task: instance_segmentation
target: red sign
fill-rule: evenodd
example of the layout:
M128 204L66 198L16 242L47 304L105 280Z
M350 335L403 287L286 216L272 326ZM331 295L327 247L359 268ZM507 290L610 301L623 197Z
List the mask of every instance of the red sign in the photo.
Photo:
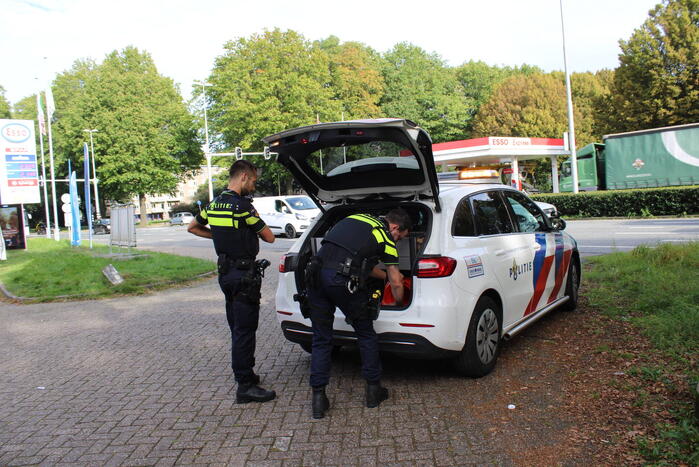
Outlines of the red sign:
M37 186L38 184L38 180L34 179L19 179L15 180L11 179L9 180L8 181L8 186L16 187L31 186Z

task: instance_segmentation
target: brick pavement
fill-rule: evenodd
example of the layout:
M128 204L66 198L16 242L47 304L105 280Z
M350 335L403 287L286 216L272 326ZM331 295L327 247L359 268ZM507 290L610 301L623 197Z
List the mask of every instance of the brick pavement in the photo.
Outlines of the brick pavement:
M0 303L0 465L103 465L107 466L226 465L292 466L311 465L517 465L508 442L493 427L509 423L511 415L498 394L542 363L534 358L528 365L517 364L518 357L513 348L505 349L500 365L491 376L478 380L460 378L442 364L385 358L385 380L392 397L377 409L363 408L363 386L357 353L345 349L334 358L332 379L328 391L332 407L325 420L310 419L309 355L283 339L274 312L275 273L266 278L258 339L256 371L262 375L263 386L277 390L278 398L270 403L237 405L229 358L229 334L223 309L223 298L214 279L203 281L187 287L141 296L82 302L23 305ZM529 449L555 447L566 421L559 421L546 433L532 433ZM556 402L555 388L547 386L525 400L534 408Z

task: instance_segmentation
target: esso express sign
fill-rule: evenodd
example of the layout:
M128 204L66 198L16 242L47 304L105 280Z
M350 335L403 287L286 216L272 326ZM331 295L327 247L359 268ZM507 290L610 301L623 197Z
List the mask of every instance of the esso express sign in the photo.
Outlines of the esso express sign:
M3 126L0 130L0 135L8 142L17 144L26 142L31 136L32 132L26 125L19 123L10 123Z
M18 120L0 119L0 204L31 204L40 202L39 182L36 147L34 128L34 120Z

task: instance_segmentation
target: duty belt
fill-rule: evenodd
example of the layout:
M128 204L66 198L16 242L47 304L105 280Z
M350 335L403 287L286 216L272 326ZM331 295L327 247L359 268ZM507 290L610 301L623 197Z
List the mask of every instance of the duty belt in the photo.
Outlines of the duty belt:
M244 270L251 269L255 266L255 258L239 258L237 259L230 259L228 260L231 266L236 268L240 270Z
M218 255L217 265L217 269L219 274L225 274L232 268L240 270L252 270L255 266L255 258L246 257L233 259L229 257L224 253Z

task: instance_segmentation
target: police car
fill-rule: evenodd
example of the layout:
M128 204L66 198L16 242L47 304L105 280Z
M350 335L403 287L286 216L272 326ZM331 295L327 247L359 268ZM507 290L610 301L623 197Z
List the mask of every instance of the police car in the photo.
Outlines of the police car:
M323 211L280 261L276 304L277 315L285 337L310 352L312 338L311 322L302 316L296 297L305 287L303 271L308 260L318 249L325 234L338 221L357 211L380 215L399 205L410 214L414 225L409 235L398 243L401 271L409 282L410 292L402 305L385 300L375 324L381 350L414 357L453 359L458 370L466 375L477 377L489 373L495 365L503 339L510 338L554 309L576 309L580 277L580 260L576 242L570 235L553 226L548 216L523 193L502 184L475 183L493 176L488 173L474 174L472 180L438 181L429 134L410 121L396 118L319 124L285 131L262 139ZM356 343L356 337L338 309L334 323L334 344L340 346Z

